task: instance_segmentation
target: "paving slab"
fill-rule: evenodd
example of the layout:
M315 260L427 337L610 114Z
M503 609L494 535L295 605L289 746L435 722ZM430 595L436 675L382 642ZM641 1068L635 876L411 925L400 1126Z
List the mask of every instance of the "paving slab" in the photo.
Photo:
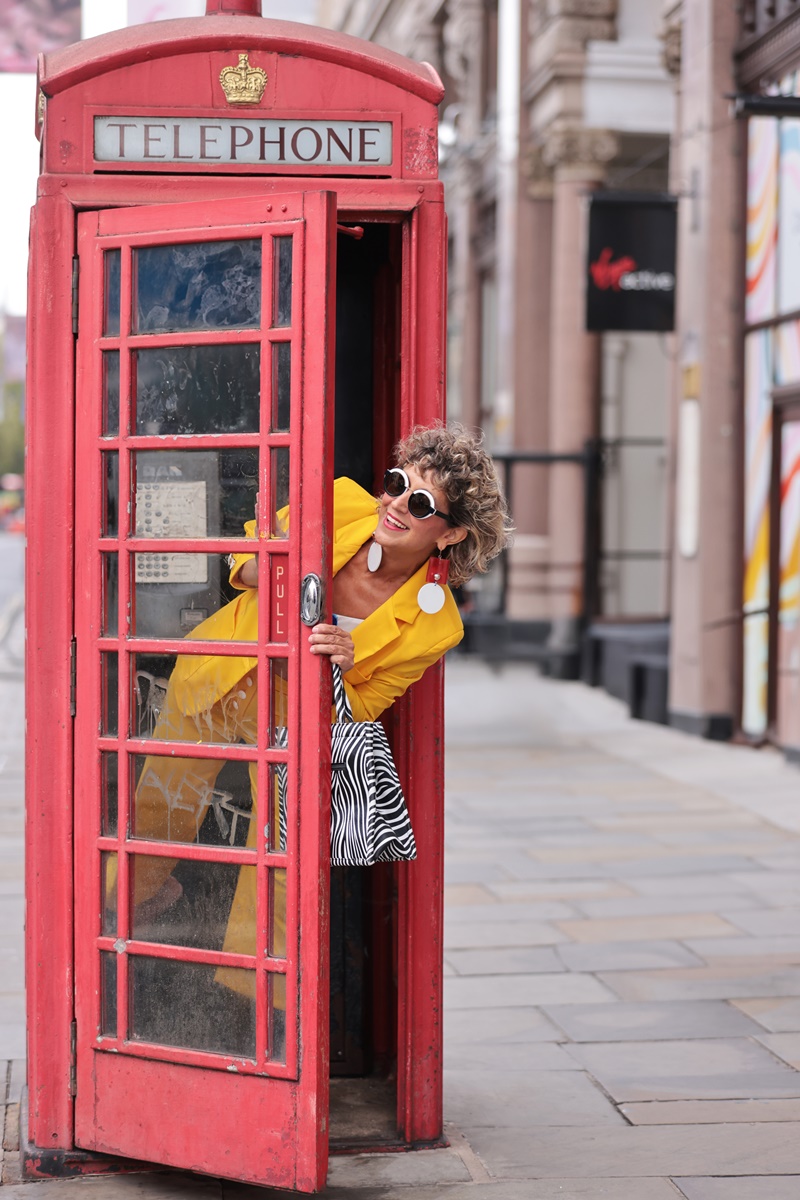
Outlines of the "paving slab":
M459 976L489 976L514 975L530 973L556 973L565 969L564 964L552 948L534 947L502 947L496 948L445 950L445 961Z
M526 1006L565 1003L607 1003L616 999L611 991L591 975L565 973L559 974L539 974L513 975L498 981L491 977L455 977L444 980L445 1009Z
M792 1122L755 1125L606 1126L601 1128L582 1128L578 1137L574 1129L541 1126L534 1137L520 1137L518 1129L462 1126L473 1148L493 1175L511 1178L551 1178L625 1179L706 1176L800 1176L800 1125ZM790 1200L797 1200L797 1190Z
M592 1075L617 1102L640 1100L752 1098L800 1098L800 1074L776 1059L752 1040L732 1039L643 1042L635 1041L602 1044L566 1045L565 1050Z
M800 1099L762 1099L758 1100L699 1100L635 1102L622 1105L619 1110L633 1125L677 1125L782 1122L800 1122ZM800 1180L798 1180L798 1195L800 1195Z
M765 970L761 963L742 965L675 970L603 973L596 977L622 999L631 1001L654 1000L733 999L748 998L800 997L800 969L792 967Z
M3 1186L2 1193L3 1200L95 1200L179 1200L188 1200L195 1197L211 1200L222 1200L223 1194L221 1181L200 1176L178 1173L122 1175L29 1183ZM270 1194L262 1189L261 1194L265 1199Z
M516 1072L581 1070L581 1066L567 1053L562 1045L551 1042L520 1044L513 1043L484 1045L477 1036L474 1041L458 1043L448 1040L446 1044L445 1059L446 1069L456 1071L499 1071Z
M571 944L567 943L558 946L556 952L561 961L571 970L591 973L600 971L657 969L678 966L701 966L703 960L677 941L654 940L639 942L619 942Z
M474 1044L478 1041L485 1046L563 1040L563 1034L536 1007L487 1007L466 1009L447 1009L444 1019L444 1032L445 1044Z
M579 942L605 942L638 941L660 939L686 939L690 938L736 936L738 931L735 927L714 913L698 911L690 915L636 916L615 919L569 920L556 922L557 927L572 940Z
M619 1003L611 1005L577 1005L545 1006L544 1013L575 1042L629 1042L722 1038L757 1036L764 1032L757 1022L724 1001L695 1001L664 1003Z
M517 921L488 921L479 923L446 922L444 940L445 950L514 947L525 947L553 945L567 941L566 936L549 923L544 921L531 922ZM568 914L558 913L563 916Z
M470 1130L488 1127L512 1130L519 1143L527 1143L533 1135L538 1138L542 1129L552 1126L567 1127L617 1126L626 1124L616 1108L583 1071L556 1071L531 1074L496 1071L455 1071L445 1068L445 1117L463 1130L474 1149L478 1150Z
M755 999L737 999L732 1001L733 1005L770 1032L800 1032L800 999L788 998L759 998Z
M758 1040L774 1055L800 1072L800 1033L777 1033L760 1036Z
M779 1177L773 1176L730 1179L693 1179L679 1178L674 1181L687 1200L797 1200L800 1182L796 1176Z
M793 908L784 909L768 908L755 908L750 907L734 912L724 907L720 909L722 915L732 924L746 932L758 937L787 936L796 936L800 927L800 910Z

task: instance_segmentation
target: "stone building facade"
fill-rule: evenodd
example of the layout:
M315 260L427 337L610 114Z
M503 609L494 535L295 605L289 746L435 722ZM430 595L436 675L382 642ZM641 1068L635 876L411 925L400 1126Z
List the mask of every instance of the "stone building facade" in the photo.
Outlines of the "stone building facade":
M581 454L588 439L604 439L595 617L599 618L663 618L668 611L667 394L672 349L663 335L597 335L584 332L587 209L591 192L599 187L665 192L675 102L659 36L660 0L321 0L321 22L433 63L447 87L441 111L441 162L450 219L450 303L448 399L450 415L484 428L496 453ZM581 464L513 465L513 506L518 532L509 562L503 617L540 649L554 671L577 670L583 599L583 566L586 518ZM472 598L477 612L490 616L498 603L496 579Z

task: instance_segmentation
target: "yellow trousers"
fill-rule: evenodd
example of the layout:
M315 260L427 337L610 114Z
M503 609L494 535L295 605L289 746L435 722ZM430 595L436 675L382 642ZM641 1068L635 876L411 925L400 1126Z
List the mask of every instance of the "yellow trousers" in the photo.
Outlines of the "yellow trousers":
M148 755L137 783L132 811L132 831L135 838L188 843L195 841L214 796L215 782L226 760ZM186 716L177 706L169 686L152 735L158 741L225 744L257 743L258 690L255 671L250 672L212 708L195 716ZM241 869L222 946L226 952L256 955L256 868ZM137 854L133 906L153 898L171 874L178 860ZM271 955L282 958L286 952L286 872L276 870L271 891ZM237 992L254 996L254 973L219 967L214 978ZM252 806L246 845L254 848L259 824L257 806L257 765L252 762L249 766ZM274 977L272 1004L285 1009L285 977L278 975ZM112 892L116 881L108 876L108 892ZM278 819L276 794L274 820Z

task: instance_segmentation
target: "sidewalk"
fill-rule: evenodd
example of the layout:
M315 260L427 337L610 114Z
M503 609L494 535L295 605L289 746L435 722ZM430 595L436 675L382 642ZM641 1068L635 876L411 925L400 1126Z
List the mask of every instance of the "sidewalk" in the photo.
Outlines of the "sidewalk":
M463 657L448 664L448 858L446 964L446 1110L450 1150L332 1159L327 1196L368 1200L799 1200L800 1186L800 775L776 754L707 743L662 728L629 721L619 704L580 685L541 680L527 667L488 668ZM179 1174L19 1185L13 1144L15 1108L21 1076L21 713L19 682L0 677L0 964L0 1056L10 1060L3 1200L212 1197L226 1200L287 1195Z

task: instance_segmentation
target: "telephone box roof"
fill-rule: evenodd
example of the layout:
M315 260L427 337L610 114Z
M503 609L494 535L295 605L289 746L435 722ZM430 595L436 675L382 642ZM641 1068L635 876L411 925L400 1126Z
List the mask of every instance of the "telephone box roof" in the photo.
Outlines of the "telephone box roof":
M48 98L107 72L142 62L206 51L255 49L320 60L362 72L392 84L433 104L439 104L445 90L435 70L428 63L418 64L388 49L349 35L304 24L260 17L216 14L211 16L168 20L120 29L39 56L39 85Z

